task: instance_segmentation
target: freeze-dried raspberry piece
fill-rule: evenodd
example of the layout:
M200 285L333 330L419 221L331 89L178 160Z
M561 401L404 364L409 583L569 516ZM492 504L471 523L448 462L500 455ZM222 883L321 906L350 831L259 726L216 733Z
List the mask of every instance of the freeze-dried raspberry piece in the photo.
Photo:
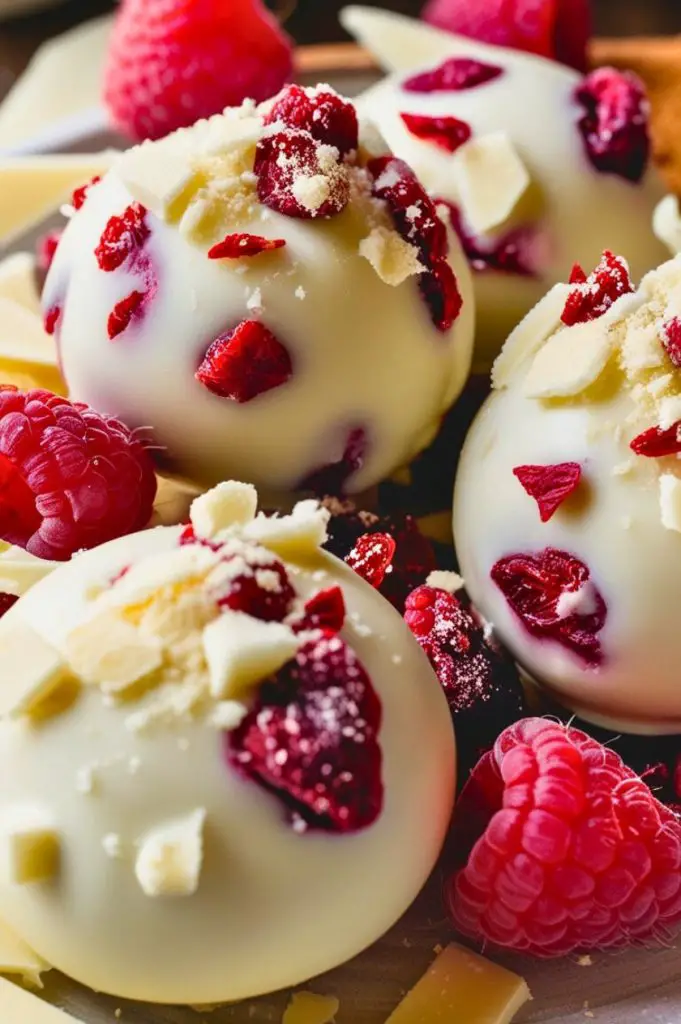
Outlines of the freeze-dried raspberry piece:
M650 108L643 83L632 73L606 67L596 69L587 75L576 90L575 97L585 111L578 123L588 158L598 171L617 175L637 184L645 173L650 156L649 117Z
M618 298L634 291L627 261L622 257L616 256L610 251L606 250L594 271L583 281L571 282L573 286L566 302L561 318L563 323L568 326L595 320L604 314Z
M536 500L542 522L548 522L560 506L579 486L582 474L581 464L573 462L567 462L553 465L522 465L514 468L513 472L528 495Z
M320 591L311 597L305 604L303 614L300 620L292 625L295 632L299 632L303 630L319 629L336 633L343 628L346 612L343 592L339 586L333 586Z
M107 320L107 331L109 339L112 340L125 331L132 321L139 316L141 309L146 298L146 293L135 290L118 302L114 307Z
M349 200L349 179L345 165L339 163L337 150L319 143L306 131L288 129L262 137L257 145L254 169L257 179L258 197L264 205L286 216L302 219L329 218L342 213Z
M662 344L667 354L675 367L681 368L681 317L672 317L663 324L660 336Z
M71 204L76 211L80 209L84 204L91 188L101 181L101 175L96 175L87 183L75 189L72 194Z
M275 556L254 547L245 547L235 555L226 551L225 558L227 569L225 578L221 582L215 596L218 605L266 621L283 621L291 610L295 596L286 568ZM220 545L208 544L213 550L221 551ZM189 542L181 539L181 545Z
M404 91L414 93L426 93L468 90L487 83L504 74L504 68L472 59L454 57L446 60L435 68L412 76L405 80L401 86Z
M588 567L570 553L552 548L548 548L535 554L514 554L501 559L492 567L491 578L500 589L514 613L533 637L557 642L577 654L589 665L595 667L602 663L603 657L599 634L605 624L607 611L605 601L593 582Z
M380 533L364 535L358 539L352 550L345 558L346 563L359 575L374 588L379 589L385 578L392 570L392 561L397 546L391 535Z
M681 420L664 430L659 427L652 427L644 431L633 439L630 444L630 448L638 455L653 458L660 458L681 453Z
M377 819L383 806L382 753L377 739L382 715L380 701L360 660L338 635L320 634L319 639L310 641L272 678L264 682L248 715L236 729L224 735L227 760L247 777L278 797L286 807L296 830L310 828L346 833L365 829Z
M43 319L43 325L46 333L51 336L55 334L60 317L62 313L62 308L58 305L54 305L45 311Z
M237 233L228 235L220 242L212 246L208 252L208 258L213 259L235 259L254 256L264 252L274 251L287 245L285 239L269 239L261 236L245 233Z
M434 260L429 270L418 276L419 290L429 310L432 321L440 332L447 332L452 328L460 313L463 305L463 300L459 290L456 275L446 259L442 258Z
M45 233L40 237L36 246L36 258L38 269L45 274L49 270L55 255L64 230L57 230Z
M447 256L449 247L446 228L438 215L435 205L408 164L393 156L383 156L369 161L367 167L374 180L373 193L386 203L398 233L411 244L417 247L425 264L429 266L435 259Z
M472 137L472 129L467 123L453 116L438 116L434 117L406 112L401 112L400 117L410 133L422 140L430 143L452 154Z
M2 592L0 592L0 619L18 600L18 596Z
M335 462L330 463L315 470L309 474L298 484L296 489L310 491L317 495L332 494L343 494L349 479L363 467L369 446L369 442L366 430L360 426L349 430L341 458Z
M242 403L249 402L265 392L281 386L289 380L293 371L290 354L283 344L260 322L246 319L232 330L220 336L211 344L195 375L196 379L215 395Z
M587 282L587 275L579 263L574 263L571 269L568 284L583 284Z
M122 215L113 215L107 223L95 251L95 255L100 269L107 272L112 272L121 266L131 257L137 255L144 245L151 232L146 222L147 209L138 202L134 202L125 209Z
M341 157L357 149L359 132L358 119L354 106L332 90L323 87L313 88L305 88L298 85L289 85L276 101L264 121L265 125L282 121L288 128L305 130L317 141L337 148Z
M452 226L459 238L463 249L473 270L477 272L494 271L532 277L537 274L537 229L531 225L525 225L512 229L492 240L479 238L466 226L459 207L447 200L437 198L435 202L437 207L442 206L447 208Z

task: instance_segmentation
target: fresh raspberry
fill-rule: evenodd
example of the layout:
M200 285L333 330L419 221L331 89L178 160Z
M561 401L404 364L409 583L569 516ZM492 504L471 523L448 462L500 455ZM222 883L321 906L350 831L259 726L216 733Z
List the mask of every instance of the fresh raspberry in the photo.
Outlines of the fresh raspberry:
M456 927L470 937L540 957L565 956L577 950L613 948L666 935L681 919L681 825L673 813L661 804L615 752L575 729L544 719L528 718L507 728L475 768L460 798L457 817L463 828L461 855L468 859L447 883L446 896Z
M45 390L22 392L0 389L0 537L46 559L67 560L78 550L92 548L109 540L141 529L149 522L156 490L156 477L145 447L126 426L112 418L102 416L82 403L72 403Z
M263 101L278 92L292 74L292 44L260 0L242 0L237 4L213 0L123 0L111 39L104 75L104 100L116 128L136 140L162 137L175 130L222 111L225 107L238 106L247 98Z
M245 320L232 330L220 336L212 343L195 374L196 379L215 395L233 400L241 404L249 402L265 392L281 386L289 380L293 371L290 354L283 344L259 321Z
M601 172L614 174L635 183L641 180L646 170L650 156L649 117L650 109L643 84L633 73L620 71L613 68L598 68L587 75L574 95L585 112L578 123L584 142L587 156L594 167Z
M554 465L522 465L514 468L513 473L527 494L537 501L541 522L549 521L564 501L574 493L581 481L582 469L580 463L568 462Z
M662 344L673 365L677 368L681 368L681 317L672 317L663 324L660 335Z
M18 596L2 592L0 592L0 619L18 600Z
M117 303L109 315L107 322L107 331L109 339L112 340L125 331L132 321L138 317L148 294L135 290Z
M510 230L493 240L477 237L465 224L459 207L447 200L436 198L436 206L444 206L448 211L452 227L459 237L463 249L473 270L477 272L494 271L532 277L537 274L536 263L537 234L535 228L529 225L520 226Z
M681 450L681 420L664 430L659 427L652 427L644 431L633 439L630 444L630 448L638 455L651 458L659 458L679 454Z
M411 113L401 112L400 117L409 132L419 139L431 143L449 153L453 153L472 137L472 129L467 123L455 117L449 116L440 116L434 117Z
M383 798L381 771L382 754L377 738L381 722L381 703L359 658L338 635L321 634L301 647L295 658L262 685L253 706L238 728L224 735L228 762L283 801L297 831L310 827L335 832L354 832L372 825L382 810Z
M256 256L263 252L267 252L279 249L286 245L286 241L282 239L268 239L261 236L244 233L229 234L220 242L212 246L208 252L208 258L213 259L235 259Z
M343 627L345 620L346 610L343 592L339 586L333 586L320 591L314 595L306 602L302 618L292 626L297 633L303 630L317 629L338 633Z
M56 305L47 309L44 314L43 320L43 324L46 334L53 336L56 332L59 320L60 320L62 312L62 306Z
M335 92L327 88L304 88L298 85L289 85L276 101L265 118L265 125L281 121L288 128L305 130L319 142L337 148L341 157L358 148L359 125L355 107Z
M360 576L373 587L379 589L387 574L392 573L392 562L396 547L396 543L390 535L381 533L366 534L359 538L353 548L345 558L346 563Z
M95 251L95 255L100 269L107 272L112 272L137 255L144 245L150 233L146 220L147 210L139 202L134 202L126 208L120 216L114 215L108 221Z
M332 494L343 494L350 478L362 468L366 459L369 446L369 442L366 430L362 426L349 429L341 458L336 461L329 463L314 470L298 483L296 490L307 490L317 495Z
M536 554L514 554L501 559L492 567L491 578L501 591L513 611L531 635L541 639L554 641L577 654L588 666L598 666L604 660L599 635L605 624L607 611L605 601L593 582L588 567L568 552L547 548Z
M618 298L634 291L627 261L622 257L616 256L607 249L594 271L582 281L577 279L583 272L580 267L574 267L571 276L572 289L567 299L561 318L563 323L568 326L595 320L604 314Z
M473 0L428 0L421 17L435 26L488 43L537 54L560 61L581 70L587 66L587 44L590 37L591 21L589 0Z
M289 129L262 137L257 144L254 170L257 177L258 195L262 203L277 212L290 217L300 219L330 218L341 213L349 202L349 180L345 166L337 162L337 150L321 145L307 131ZM314 193L305 203L303 187L307 181L315 185Z
M503 729L526 713L525 698L514 662L491 638L487 638L483 626L457 596L439 588L421 585L407 596L404 614L405 621L428 657L445 692L457 729L459 759L463 779L482 752L490 747Z
M49 231L39 237L36 247L36 260L38 268L42 273L46 274L52 263L64 230Z
M452 57L433 69L409 77L402 84L402 89L407 92L424 94L436 92L462 91L475 88L493 80L504 74L503 68L472 59Z
M87 183L75 189L72 194L71 203L72 206L76 211L82 208L85 202L89 192L92 187L101 181L101 175L96 175Z

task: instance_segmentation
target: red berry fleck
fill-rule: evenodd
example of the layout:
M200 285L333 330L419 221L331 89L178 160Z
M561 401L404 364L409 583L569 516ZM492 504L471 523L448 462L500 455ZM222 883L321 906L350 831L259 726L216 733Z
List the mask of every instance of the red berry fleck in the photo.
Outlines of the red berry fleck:
M582 472L581 464L573 462L551 465L522 465L514 468L513 472L528 495L536 500L542 522L548 522L564 501L572 495L580 484Z
M40 271L46 274L51 265L57 250L63 231L57 230L46 233L39 238L36 248L36 253L37 265Z
M343 494L350 478L362 468L365 462L369 445L367 433L363 427L356 427L348 431L342 455L339 459L314 470L300 481L296 489L310 491L317 495L332 494Z
M456 276L452 268L446 259L439 259L434 261L429 271L419 276L418 280L420 292L430 312L431 319L440 332L447 332L452 328L460 313L463 305L463 300L459 290Z
M43 320L45 332L50 336L55 334L60 317L62 313L62 308L57 305L47 309L44 315L44 320Z
M120 421L102 416L82 403L72 403L43 389L24 392L0 390L0 537L46 559L67 560L79 549L91 548L112 539L141 529L149 522L156 491L156 477L145 446Z
M75 189L72 195L71 204L76 211L80 209L84 204L91 188L102 180L100 175L96 175L87 183Z
M225 550L226 574L215 597L219 606L244 613L261 620L282 622L290 611L296 595L285 567L275 556L255 548L245 548L234 555Z
M453 153L472 137L472 130L467 123L455 117L449 116L440 116L434 117L411 113L401 112L399 116L411 134L444 150L449 153Z
M503 68L471 59L454 57L446 60L435 68L412 76L404 81L402 87L404 91L414 93L426 93L468 90L485 84L504 74Z
M276 101L265 119L265 125L281 121L287 128L305 130L320 143L336 147L343 157L358 147L359 128L357 115L353 105L331 90L322 88L315 89L302 87L298 85L289 85L284 92Z
M293 660L262 685L254 705L238 728L225 735L226 756L237 769L283 801L298 831L309 827L347 834L370 826L379 816L383 805L382 756L377 738L381 722L381 703L360 660L338 635L322 635L302 646Z
M676 368L681 368L681 317L673 317L665 322L661 331L661 340L664 348L671 361Z
M346 563L369 584L376 589L380 588L385 578L392 570L392 562L396 549L396 542L389 534L376 533L364 535L357 540L353 549L345 558Z
M604 659L598 634L606 623L606 606L601 594L591 580L590 572L586 565L569 553L551 548L535 554L514 554L498 560L491 570L491 578L500 589L514 613L532 636L556 642L577 654L590 666L598 666Z
M18 596L2 592L0 592L0 619L18 600Z
M129 258L137 255L144 245L150 233L146 220L147 211L140 203L134 202L125 209L122 215L114 215L108 220L95 252L98 264L103 271L111 272L123 265Z
M664 430L659 427L652 427L644 431L633 439L630 444L630 448L638 455L651 458L660 458L681 453L681 420Z
M108 338L112 340L125 331L132 321L139 316L147 294L139 291L133 291L115 305L108 318L107 325Z
M650 156L649 117L649 105L643 84L634 74L606 67L596 69L586 76L576 91L576 98L585 111L578 124L589 160L598 171L613 174L635 183L641 180L646 170Z
M286 245L286 241L282 239L268 239L261 236L245 233L235 233L227 236L220 242L212 246L208 252L208 258L213 259L235 259L245 257L251 257L261 253L280 249Z
M587 275L579 263L574 263L571 270L569 278L569 284L583 284L587 282Z
M331 149L323 152L323 147L307 131L288 129L287 130L264 136L257 145L254 169L257 179L258 196L263 204L277 212L290 217L302 219L329 218L340 214L345 208L349 200L349 181L345 166L337 162ZM304 185L305 179L314 179L323 179L325 186L325 196L304 205L300 198L301 192L299 186Z
M672 812L655 799L646 786L612 749L605 747L578 730L544 719L528 718L505 730L474 770L461 795L456 818L463 865L447 883L447 899L456 927L467 936L538 957L565 956L577 950L611 948L665 936L681 919L681 825Z
M290 354L281 342L259 321L245 320L232 330L218 337L209 348L196 373L196 379L215 395L242 403L246 403L265 393L286 383L291 377L293 370Z
M604 314L618 298L634 291L626 260L606 250L594 271L583 281L570 282L573 286L567 300L561 318L563 323L568 326L595 320Z
M305 603L303 617L293 625L294 630L298 632L302 630L319 629L336 633L342 629L345 621L346 611L343 592L339 586L333 586L320 591L314 595Z
M458 236L470 264L475 272L494 271L531 277L537 275L537 233L535 228L529 225L517 227L492 240L478 237L465 225L460 209L454 204L446 200L438 198L435 205L447 207L452 226Z

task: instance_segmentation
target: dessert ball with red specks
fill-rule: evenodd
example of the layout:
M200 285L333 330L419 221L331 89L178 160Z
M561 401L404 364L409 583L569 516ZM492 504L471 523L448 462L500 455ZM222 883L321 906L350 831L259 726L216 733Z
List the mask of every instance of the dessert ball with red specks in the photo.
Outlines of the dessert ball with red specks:
M353 957L387 931L410 905L433 869L449 824L455 788L455 738L445 696L425 653L391 604L342 561L323 550L328 513L315 499L302 500L285 517L258 513L255 487L230 481L194 500L189 526L163 527L116 540L59 567L11 605L0 599L0 774L1 843L7 867L0 880L0 917L46 961L95 990L124 998L179 1004L223 1003L294 985Z
M681 693L677 682L681 643L677 613L681 591L681 256L645 276L637 291L625 260L607 251L595 268L574 267L570 283L556 285L510 336L493 369L494 390L475 421L463 449L454 495L454 535L460 563L472 600L531 677L551 688L558 700L588 720L633 732L681 732Z
M328 87L291 87L258 108L252 102L123 154L109 175L88 187L59 244L44 292L45 323L56 338L71 394L135 426L152 427L164 467L208 486L232 476L250 480L270 492L354 493L377 483L424 448L463 387L470 368L474 323L471 275L454 231L443 221L410 167L394 158L358 118L354 105Z
M350 7L344 23L392 73L358 100L358 108L374 121L395 153L412 165L435 201L441 200L462 241L472 267L478 313L475 367L488 370L508 333L552 285L567 278L574 260L591 267L606 246L627 257L636 280L666 258L665 248L652 236L651 221L663 188L650 164L649 107L642 83L634 75L605 67L584 75L543 57L473 41L388 12ZM522 27L539 28L541 17L527 17Z

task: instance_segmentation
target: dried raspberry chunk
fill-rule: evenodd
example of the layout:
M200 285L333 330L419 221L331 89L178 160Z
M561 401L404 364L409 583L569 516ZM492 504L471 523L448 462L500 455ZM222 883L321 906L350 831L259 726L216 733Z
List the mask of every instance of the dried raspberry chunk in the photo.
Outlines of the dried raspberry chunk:
M339 586L333 586L320 591L314 595L305 603L303 615L299 622L292 626L297 633L302 630L319 629L336 633L342 629L345 621L346 611L343 592Z
M146 297L146 293L135 290L118 302L114 307L107 320L107 331L109 339L112 340L125 331L132 321L139 316Z
M460 313L463 305L463 300L459 290L456 276L452 268L445 258L434 261L428 272L419 275L418 282L420 292L430 312L431 319L436 327L440 332L447 332L452 328Z
M681 453L681 420L670 427L664 430L659 427L652 427L644 431L631 441L630 448L638 455L651 458L660 458Z
M561 505L580 485L582 470L580 463L568 462L554 465L522 465L514 468L513 472L528 495L536 500L542 522L549 521Z
M466 226L459 207L447 200L439 198L435 200L436 206L443 206L447 208L452 226L458 237L471 266L476 272L491 271L515 274L528 277L537 276L537 229L530 225L524 225L513 229L492 240L479 238Z
M317 469L306 476L298 485L296 489L310 491L317 495L322 495L330 493L343 494L349 479L363 467L369 447L369 440L366 430L362 427L357 427L349 430L342 455L340 459Z
M472 137L472 129L467 123L453 116L441 116L433 117L405 112L401 112L400 117L409 132L418 138L433 144L449 153L453 153Z
M38 269L43 273L47 273L52 263L64 230L57 230L43 234L39 239L36 248L36 258Z
M379 589L386 575L392 571L392 561L397 546L391 535L380 533L362 535L358 540L352 550L345 558L346 563L359 575L374 588Z
M288 128L305 130L317 141L337 148L341 157L358 148L359 129L357 115L353 105L328 88L306 88L296 85L289 85L276 101L264 121L265 125L279 121L284 123Z
M2 592L0 592L0 619L18 600L18 596Z
M536 554L514 554L501 559L492 567L491 578L499 588L513 611L531 635L541 639L552 640L577 654L586 664L595 667L602 663L603 657L599 634L605 624L607 611L604 599L592 581L590 571L585 564L569 553L551 547Z
M295 593L285 566L275 556L256 548L246 547L235 554L224 553L227 570L216 595L217 605L266 621L283 621L291 610L295 597Z
M675 367L681 368L681 317L673 317L664 323L660 335L662 344L667 354Z
M338 162L338 153L333 147L323 146L306 131L290 129L265 136L258 142L254 168L256 174L259 200L266 206L286 216L302 219L328 218L341 214L349 201L349 180L345 166Z
M254 705L238 728L225 735L226 755L232 766L282 800L297 830L312 828L343 833L354 832L370 826L378 817L383 806L382 755L377 738L381 722L381 703L360 660L338 635L323 635L303 645L294 659L262 685Z
M130 257L137 255L144 245L151 232L146 222L147 209L138 202L134 202L125 209L121 216L114 215L109 219L95 250L95 254L100 270L111 272L122 266Z
M96 175L87 183L75 189L72 194L71 204L76 211L80 209L84 204L91 188L102 180L100 175Z
M454 57L446 60L435 68L409 77L402 85L404 91L414 93L426 93L468 90L487 83L504 74L504 68L471 59Z
M195 375L197 380L215 395L242 403L246 403L265 393L286 383L292 375L293 369L290 354L283 344L259 321L245 320L232 330L220 336L211 344Z
M617 256L606 250L594 271L583 281L570 281L573 285L561 317L563 323L568 326L595 320L604 314L618 298L634 291L627 261L622 257ZM571 276L575 276L575 267Z
M47 334L51 336L55 334L62 312L61 306L56 305L47 309L44 314L43 323L44 329Z
M286 245L286 241L282 239L269 239L261 236L245 233L237 233L228 235L220 242L212 246L208 252L208 258L213 259L235 259L254 256L264 252L280 249Z
M598 171L617 175L637 184L645 173L650 156L649 117L650 109L643 84L634 74L606 67L596 69L586 76L576 91L576 99L584 109L584 114L578 122L589 160Z

